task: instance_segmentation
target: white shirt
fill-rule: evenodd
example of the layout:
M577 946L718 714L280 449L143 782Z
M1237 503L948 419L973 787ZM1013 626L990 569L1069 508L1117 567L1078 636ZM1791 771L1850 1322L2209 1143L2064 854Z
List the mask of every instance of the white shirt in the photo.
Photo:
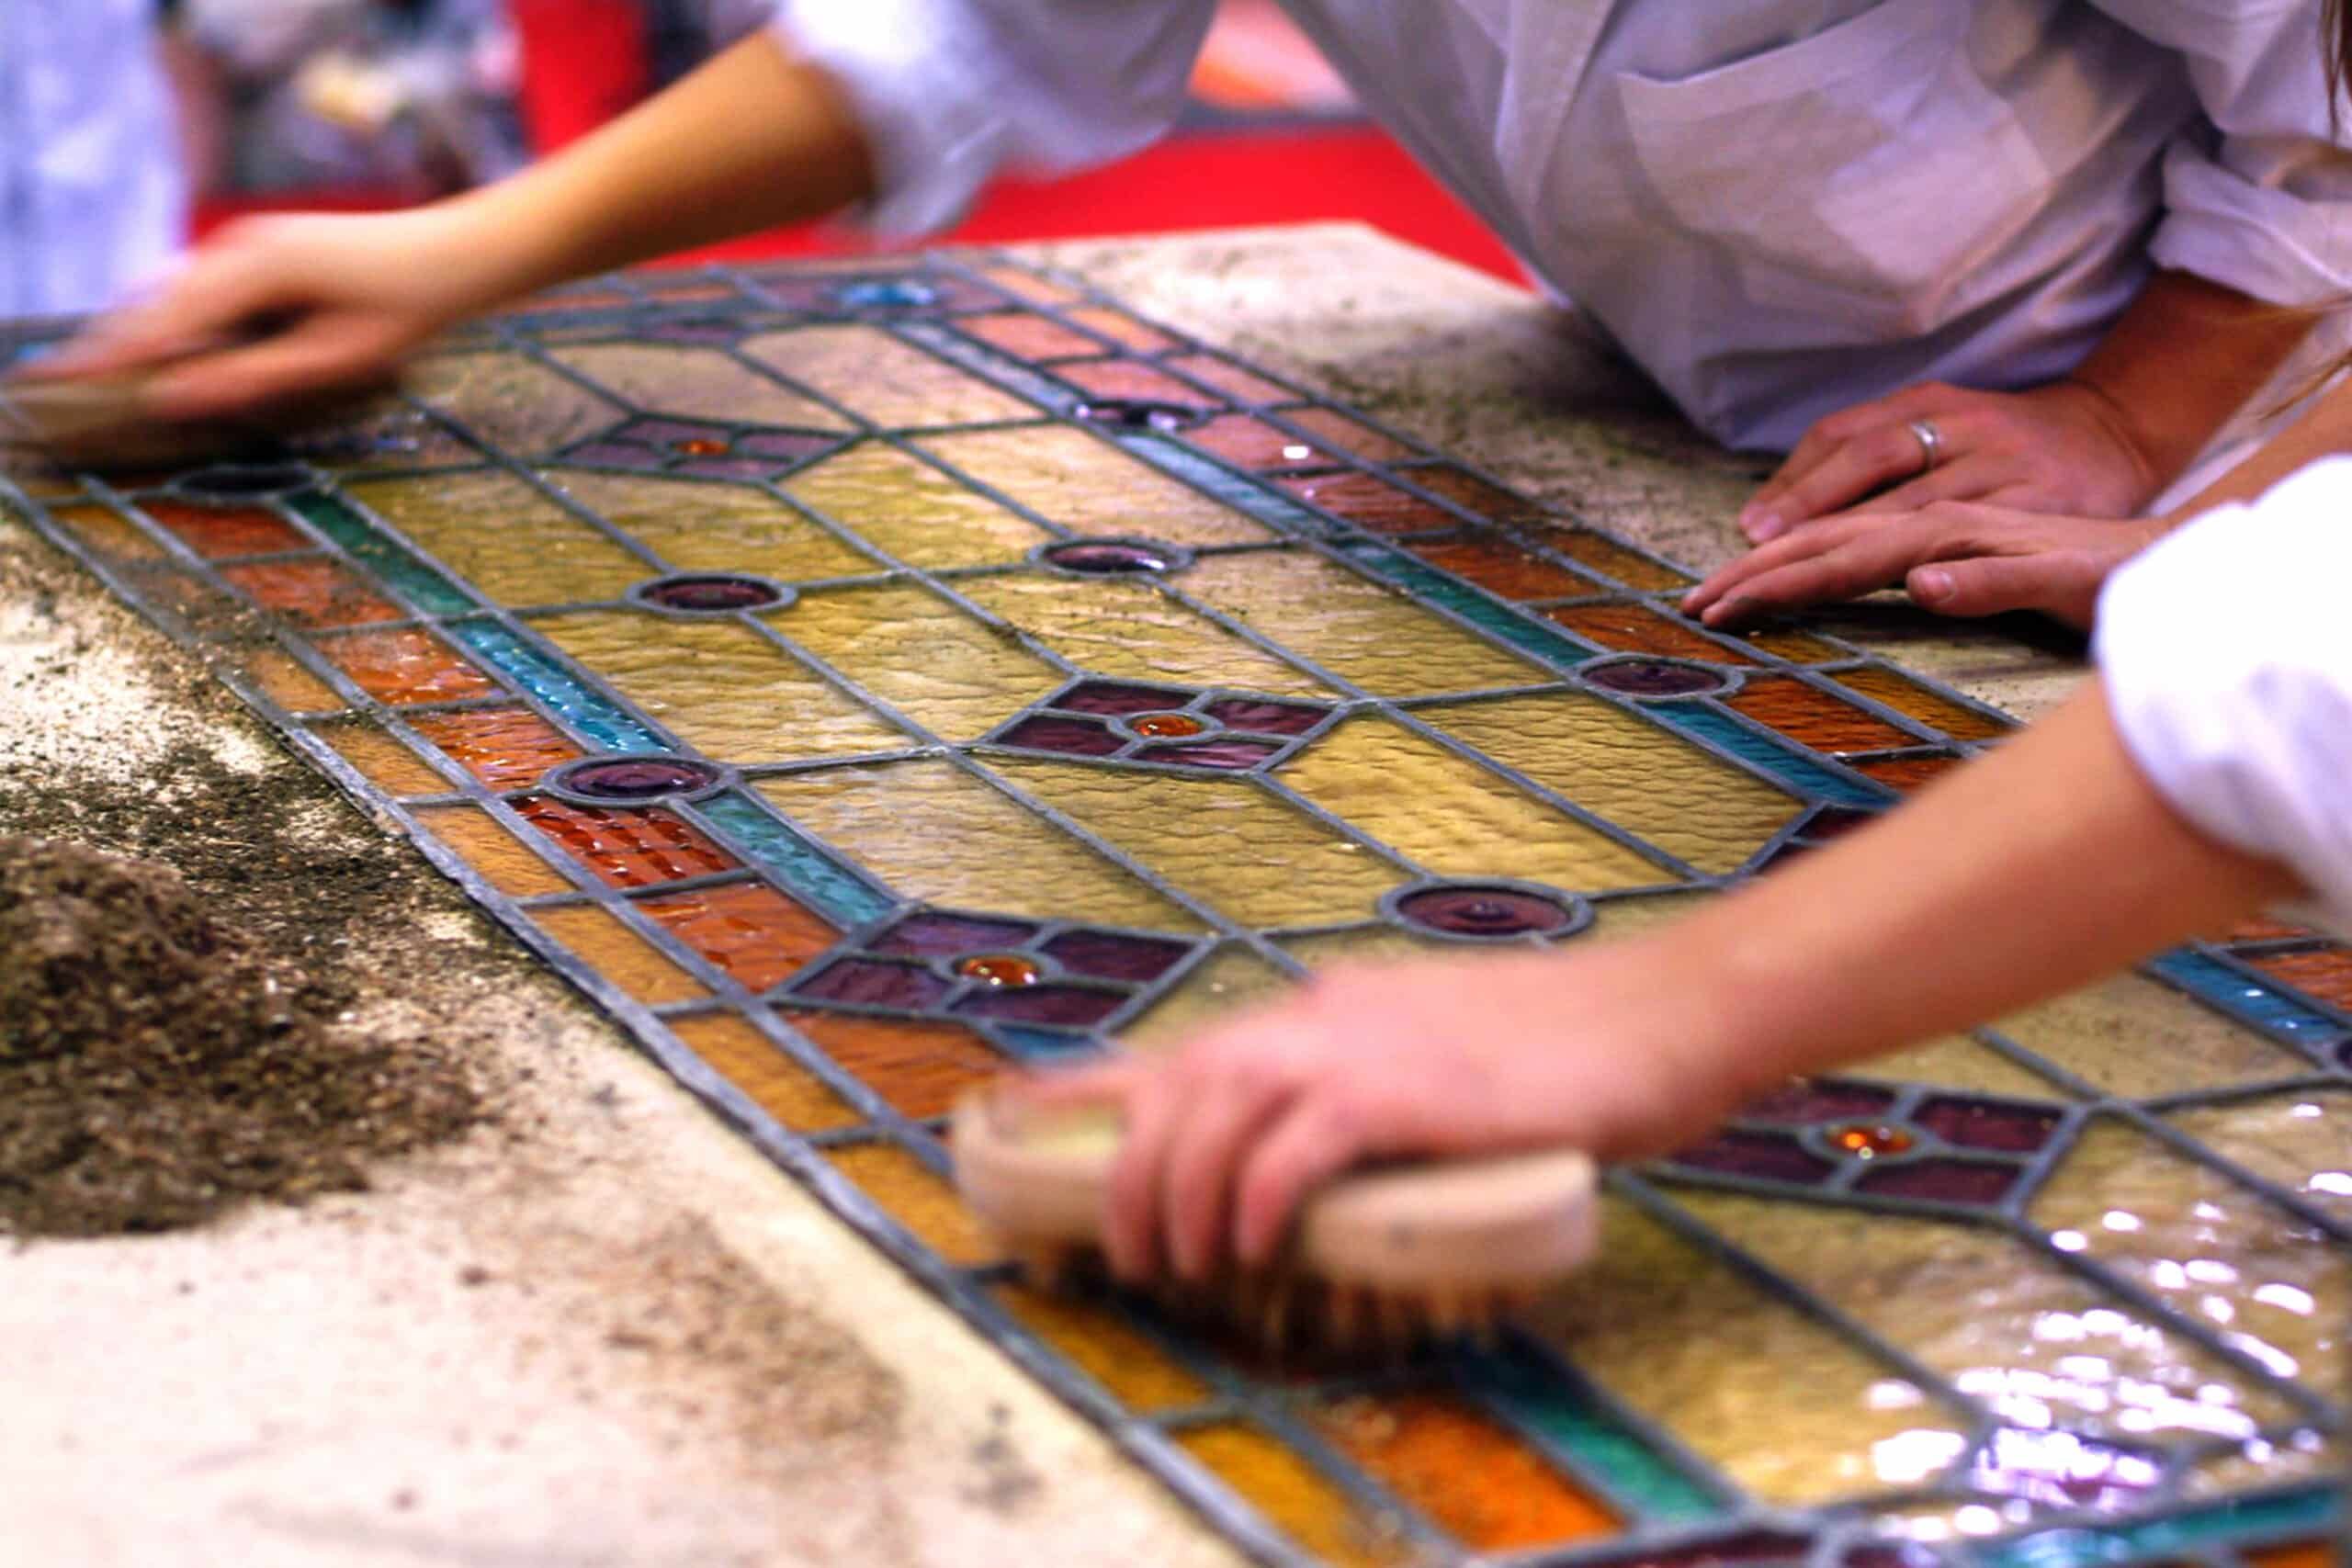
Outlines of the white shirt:
M187 203L172 96L157 51L154 0L0 0L0 317L77 312L116 304L134 285L158 275L184 241Z
M2312 892L2315 908L2299 913L2352 936L2352 619L2343 609L2343 584L2352 572L2352 457L2312 464L2251 504L2222 507L2175 531L2115 573L2100 595L2096 646L2111 711L2125 746L2155 788L2187 820L2218 841L2291 867Z
M2352 286L2352 156L2329 142L2317 0L1283 0L1374 112L1510 244L1542 282L1600 321L1702 427L1731 446L1785 449L1820 414L1925 378L2010 389L2058 378L2080 361L2158 266L2187 270L2274 303L2316 303ZM842 81L876 149L883 188L872 216L887 231L919 231L949 221L1001 164L1064 169L1118 157L1160 135L1177 115L1214 0L782 0L778 21L790 45Z

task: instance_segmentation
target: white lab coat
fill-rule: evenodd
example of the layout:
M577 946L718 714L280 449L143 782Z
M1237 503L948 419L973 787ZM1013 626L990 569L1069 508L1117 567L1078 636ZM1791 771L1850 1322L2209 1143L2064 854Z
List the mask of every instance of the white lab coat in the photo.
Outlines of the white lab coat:
M2187 270L2275 303L2316 303L2352 286L2352 156L2330 142L2316 0L1283 0L1369 107L1510 244L1542 282L1590 314L1712 434L1735 446L1785 449L1819 415L1922 379L2016 389L2062 376L2085 355L2159 266ZM1065 169L1114 158L1159 136L1176 116L1214 0L781 0L786 40L842 80L875 143L883 187L871 217L885 231L920 231L949 221L1001 164Z

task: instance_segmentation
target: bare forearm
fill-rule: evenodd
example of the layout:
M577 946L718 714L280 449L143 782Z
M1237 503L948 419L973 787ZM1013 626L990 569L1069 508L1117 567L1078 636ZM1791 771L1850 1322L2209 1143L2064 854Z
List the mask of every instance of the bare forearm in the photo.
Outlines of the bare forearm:
M2251 502L2282 479L2312 462L2352 450L2352 380L2336 385L2261 447L2198 494L2165 515L2166 524L2177 525L2223 504Z
M2177 816L2139 773L2115 730L2102 690L2093 687L2047 720L1841 845L1730 897L1664 934L1691 964L1705 964L1722 1033L1739 1046L1738 1070L1751 1090L1993 1018L2080 986L2196 932L2224 924L2297 890L2290 873L2209 840Z

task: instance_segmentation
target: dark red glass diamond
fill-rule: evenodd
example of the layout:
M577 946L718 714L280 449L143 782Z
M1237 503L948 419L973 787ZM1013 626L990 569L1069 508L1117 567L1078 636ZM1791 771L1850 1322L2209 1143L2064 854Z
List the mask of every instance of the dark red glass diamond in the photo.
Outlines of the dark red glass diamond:
M914 956L946 956L1021 946L1035 934L1035 927L1023 922L961 916L938 912L922 912L906 918L872 943L873 952Z
M1208 704L1204 712L1230 729L1262 734L1295 736L1312 728L1325 716L1323 709L1235 697Z
M781 596L773 586L752 579L724 575L679 576L660 581L643 591L643 599L668 608L691 611L724 611L751 609L778 603Z
M1629 660L1591 666L1579 672L1586 683L1624 695L1644 698L1690 696L1720 692L1727 687L1730 681L1721 673L1690 665L1647 660Z
M1833 1168L1784 1134L1726 1131L1706 1143L1670 1156L1670 1163L1683 1168L1804 1185L1816 1185L1826 1179Z
M1794 1083L1747 1105L1738 1113L1742 1119L1793 1125L1870 1118L1882 1114L1895 1098L1890 1092L1864 1086L1828 1081Z
M1057 700L1052 705L1065 710L1111 716L1123 716L1180 708L1193 699L1193 693L1100 682L1091 682L1077 687Z
M1880 1195L1905 1197L1961 1204L1989 1205L1999 1201L2014 1184L2019 1173L2017 1168L2006 1165L1949 1159L1927 1159L1869 1170L1856 1184L1857 1190Z
M1279 746L1264 742L1229 738L1190 744L1155 746L1136 753L1136 760L1170 765L1231 770L1245 769L1255 765L1279 751Z
M1048 942L1042 950L1072 973L1107 979L1143 982L1158 978L1192 951L1188 943L1087 931L1071 931Z
M786 460L797 460L831 447L834 443L831 437L786 432L760 432L742 436L735 442L735 450L739 453Z
M933 1007L950 989L949 984L929 970L913 965L853 958L840 959L791 987L794 999L860 1004L919 1010Z
M725 426L661 419L639 419L630 423L618 433L622 438L684 450L692 450L695 443L716 443L717 450L725 450L729 443L729 434Z
M2056 1127L2059 1113L2051 1110L1955 1098L1928 1100L1912 1119L1948 1143L1960 1146L2015 1153L2030 1153L2041 1148Z
M1080 540L1052 546L1042 551L1045 560L1066 570L1091 574L1148 573L1169 570L1180 558L1171 550L1141 543L1122 541Z
M956 1006L956 1013L1012 1021L1080 1027L1093 1026L1117 1010L1128 999L1122 994L1063 986L1043 985L974 992Z
M650 447L608 442L600 442L571 451L563 460L571 463L643 469L660 468L665 465L664 455Z
M678 466L685 472L704 478L746 479L761 479L775 471L779 464L775 460L751 457L729 456L710 457L686 457Z
M1555 900L1521 889L1465 886L1430 888L1408 895L1396 904L1396 912L1405 922L1444 934L1498 938L1556 932L1570 929L1577 922L1573 911Z
M695 763L663 758L594 759L567 767L555 776L558 784L576 794L619 801L639 801L670 794L690 792L709 786L718 777L714 770Z
M1802 1537L1759 1532L1753 1532L1673 1546L1639 1549L1623 1555L1592 1560L1596 1568L1724 1568L1766 1563L1801 1564L1808 1556L1813 1543Z
M1121 750L1127 742L1103 726L1085 720L1041 715L1025 719L1001 737L1005 744L1063 753L1093 756L1108 755Z

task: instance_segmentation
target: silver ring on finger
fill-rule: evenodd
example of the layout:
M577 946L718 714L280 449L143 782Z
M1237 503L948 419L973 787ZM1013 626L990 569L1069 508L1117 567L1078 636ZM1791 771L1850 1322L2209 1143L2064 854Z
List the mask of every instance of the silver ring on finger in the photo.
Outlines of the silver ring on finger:
M1908 428L1921 446L1923 457L1921 474L1929 472L1937 468L1941 457L1942 437L1932 421L1922 418L1909 422Z

